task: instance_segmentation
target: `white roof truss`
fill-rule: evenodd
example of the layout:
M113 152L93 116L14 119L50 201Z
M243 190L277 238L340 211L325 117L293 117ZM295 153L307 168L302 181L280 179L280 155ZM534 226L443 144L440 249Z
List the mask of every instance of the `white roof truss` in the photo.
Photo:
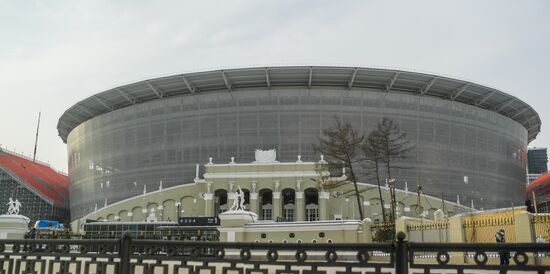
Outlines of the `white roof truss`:
M512 119L519 116L520 115L526 111L530 109L528 107L524 107L524 108L519 110L511 116Z
M231 84L226 75L224 71L222 70L220 71L223 78L225 84L229 92L230 90L231 92L232 88Z
M114 109L113 106L112 106L109 104L103 99L97 96L93 96L94 99L106 108L111 111Z
M185 76L181 75L181 77L189 91L194 94L198 91L192 86L190 82Z
M348 89L350 89L350 91L353 86L353 84L355 80L356 75L359 69L360 68L355 68L352 75L350 80L348 82Z
M132 104L135 104L136 102L135 98L129 94L125 91L119 88L116 88L117 91L127 100Z
M83 111L91 117L95 117L95 114L91 112L88 108L89 107L85 107L84 105L76 105L79 106L82 111Z
M469 86L469 85L467 82L466 84L452 94L451 93L450 99L453 100L454 100L464 92Z
M475 105L478 106L479 106L487 100L496 93L496 90L494 90L492 91L487 94L483 96L478 100L476 101Z
M438 78L439 77L435 77L431 79L425 86L421 88L420 93L422 95L426 94L430 89L434 83L435 83Z
M149 87L155 94L158 98L162 98L163 96L163 92L159 89L156 87L154 87L152 83L148 81L146 81L146 82Z
M271 84L269 75L268 68L264 68L265 72L266 81L268 89L269 88L271 88Z
M313 69L311 66L309 69L309 77L308 84L308 88L311 88L312 84Z
M499 112L503 110L504 109L509 106L517 100L516 98L512 98L503 103L499 106L497 106L496 111Z
M395 73L390 82L387 84L386 85L385 91L388 92L393 86L399 75L399 72L395 72Z

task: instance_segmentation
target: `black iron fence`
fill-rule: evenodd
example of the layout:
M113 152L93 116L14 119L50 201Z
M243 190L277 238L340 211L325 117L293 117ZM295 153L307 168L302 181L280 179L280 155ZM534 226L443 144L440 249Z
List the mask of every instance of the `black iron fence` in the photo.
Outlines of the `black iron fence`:
M546 254L550 253L550 244L447 244L409 243L404 240L404 234L399 233L397 241L390 243L358 244L298 244L197 242L146 240L133 239L126 233L121 239L109 240L0 240L0 273L69 273L73 274L92 273L145 273L214 273L300 273L304 274L325 273L407 273L411 272L436 273L449 269L459 274L471 269L494 270L506 273L511 270L526 270L535 273L550 272L550 258L546 258ZM510 254L510 265L499 265L499 257Z

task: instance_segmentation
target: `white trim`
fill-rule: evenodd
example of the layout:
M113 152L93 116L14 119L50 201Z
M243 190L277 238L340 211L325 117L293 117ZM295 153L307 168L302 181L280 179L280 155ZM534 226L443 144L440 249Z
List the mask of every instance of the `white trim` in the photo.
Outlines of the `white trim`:
M245 230L244 228L240 227L232 228L218 227L218 230L221 232L244 232Z
M264 165L311 165L315 166L316 162L280 162L276 161L278 162L257 162L245 163L225 164L209 164L209 167L224 167L233 166L231 167L238 166L245 166Z
M205 179L235 179L264 178L276 178L299 177L318 177L318 173L314 171L283 171L281 172L239 172L217 173L206 173L203 175Z
M108 205L90 213L80 218L77 218L83 220L88 218L92 215L97 214L102 211L106 210L123 203L136 199L147 197L147 196L159 194L160 192L173 190L179 188L188 187L196 185L196 183L191 183L187 184L184 184L170 187L161 189L162 190L157 190L143 194L142 194L125 199Z
M247 232L281 232L296 231L294 232L303 231L310 232L315 231L315 232L320 230L327 231L356 231L360 226L360 224L350 225L334 225L321 228L309 226L295 227L277 226L279 227L253 227L251 223L244 226Z

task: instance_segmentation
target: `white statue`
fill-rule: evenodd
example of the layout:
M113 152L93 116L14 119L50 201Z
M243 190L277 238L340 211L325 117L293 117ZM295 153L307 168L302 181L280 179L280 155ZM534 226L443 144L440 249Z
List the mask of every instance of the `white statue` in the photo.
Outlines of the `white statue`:
M151 211L149 214L149 215L146 219L147 222L156 222L157 220L157 218L154 211Z
M239 195L239 201L240 199L239 204L240 210L243 210L244 212L245 208L244 204L245 202L245 194L240 187L240 185L238 188L239 192L238 197Z
M21 203L20 203L17 198L15 201L11 198L9 198L9 202L7 203L8 207L8 214L18 215L20 211Z
M234 195L233 204L230 209L230 211L244 211L245 209L244 203L245 201L245 195L240 186L241 185L238 185L238 189L236 193Z
M253 194L254 193L256 192L257 182L255 181L254 180L251 184Z

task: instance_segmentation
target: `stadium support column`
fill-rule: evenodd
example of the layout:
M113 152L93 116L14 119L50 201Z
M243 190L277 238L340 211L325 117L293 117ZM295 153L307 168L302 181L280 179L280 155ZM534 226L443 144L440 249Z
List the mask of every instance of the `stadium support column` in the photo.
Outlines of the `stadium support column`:
M330 194L329 192L319 192L319 220L327 220L327 205Z
M206 217L210 217L215 216L214 211L213 213L214 209L213 193L204 193L205 207L205 212L204 212Z
M273 220L279 220L281 216L281 206L282 208L281 201L281 192L274 192L272 193L273 203L273 209L272 207L273 217L272 215Z
M296 212L296 221L304 221L305 219L305 213L304 196L304 192L296 192L295 194L296 200L296 204L295 208Z

